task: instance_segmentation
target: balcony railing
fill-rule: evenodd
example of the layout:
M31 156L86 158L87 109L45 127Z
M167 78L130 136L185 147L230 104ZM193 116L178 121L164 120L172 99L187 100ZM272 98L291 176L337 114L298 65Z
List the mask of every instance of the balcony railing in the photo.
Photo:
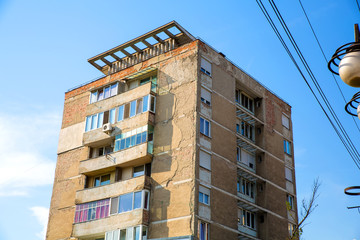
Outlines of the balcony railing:
M126 180L117 182L107 185L96 187L83 189L76 192L75 201L78 204L95 201L100 199L104 199L109 198L115 195L120 195L137 190L146 189L150 189L150 181L149 177L145 176L141 176L133 178Z
M170 38L168 39L163 41L163 43L160 42L154 45L150 48L145 49L140 52L135 52L135 53L121 59L111 64L108 71L108 75L111 74L115 73L124 69L132 66L143 61L147 60L151 58L172 50L175 48L175 39Z
M101 171L106 170L110 171L115 169L115 167L125 167L143 164L151 162L152 155L149 151L152 145L151 142L146 142L141 144L140 144L127 149L115 152L110 154L95 158L88 159L86 160L80 161L79 172L83 174L86 173L91 173L95 174L97 171Z

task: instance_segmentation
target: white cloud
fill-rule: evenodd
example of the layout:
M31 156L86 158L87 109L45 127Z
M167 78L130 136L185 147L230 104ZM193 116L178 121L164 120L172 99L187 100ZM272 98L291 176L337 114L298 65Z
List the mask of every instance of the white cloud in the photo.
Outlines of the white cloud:
M56 145L60 128L60 124L61 116L54 114L37 112L36 114L19 116L7 115L2 113L0 116L0 160L1 167L0 172L1 177L0 182L0 196L26 196L30 187L42 186L52 184L54 176L54 172L56 159Z
M44 240L46 236L46 232L47 226L48 221L49 209L44 207L38 206L35 206L30 208L31 212L32 211L33 216L35 216L42 227L42 231L36 234L39 238L40 239Z

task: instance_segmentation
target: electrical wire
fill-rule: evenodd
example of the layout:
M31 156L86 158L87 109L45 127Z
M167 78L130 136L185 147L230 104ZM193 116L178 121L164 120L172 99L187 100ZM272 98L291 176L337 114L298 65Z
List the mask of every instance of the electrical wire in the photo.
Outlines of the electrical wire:
M292 35L280 13L274 1L272 0L268 0L271 5L276 15L287 35L297 53L299 57L306 69L321 97L325 103L329 111L346 140L353 152L357 157L358 159L358 163L360 163L360 155L340 121L327 98L321 87L316 79L316 78L306 60Z
M355 152L352 146L348 146L347 143L343 137L338 130L319 100L311 86L304 75L291 52L287 46L285 42L271 18L271 17L267 11L261 0L257 0L257 4L258 4L261 10L268 21L270 25L282 44L287 53L291 59L304 80L324 113L344 146L354 161L354 162L359 169L360 160L358 156L358 154L355 148ZM295 41L295 46L293 40L295 39L290 38L289 34L287 32L287 34L295 49L296 43ZM302 54L299 55L299 52L297 51L298 54L301 59ZM275 12L276 7L275 5L275 9L272 4L272 6ZM286 31L284 27L284 26L283 22L282 25L285 31ZM306 66L306 68L309 74L309 71ZM302 61L304 65L304 61L302 60ZM270 4L271 4L270 0L269 0ZM280 20L278 16L279 22Z
M300 5L306 18L309 25L315 38L325 60L327 66L328 61L329 62L325 54L318 38L311 23L305 10L301 1L302 0L299 0ZM333 77L335 84L336 82L337 87L340 92L345 103L346 105L347 103L347 102L343 93L337 81L336 80L335 76L332 72L332 77ZM354 116L352 116L352 118L359 132L360 132L360 129L356 121Z
M360 1L356 0L357 7L358 7L360 13L360 7L359 2Z

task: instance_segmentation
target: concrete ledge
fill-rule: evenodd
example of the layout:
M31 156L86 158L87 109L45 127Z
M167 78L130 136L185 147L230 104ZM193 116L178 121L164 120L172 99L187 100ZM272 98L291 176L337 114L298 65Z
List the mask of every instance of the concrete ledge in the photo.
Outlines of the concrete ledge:
M104 172L104 170L110 171L115 169L115 167L125 167L138 165L147 163L151 161L152 155L147 152L148 146L146 141L145 143L137 145L133 147L113 153L109 154L111 156L101 156L101 157L84 160L80 162L79 173L83 174L86 173L89 175L95 175L100 172Z
M145 189L150 187L150 181L149 177L145 176L138 177L127 180L114 183L108 185L80 190L76 192L75 201L76 204L79 204L98 200L117 196L131 192L138 191Z
M72 236L79 238L85 238L95 236L101 234L105 234L105 232L110 231L116 229L121 229L126 228L132 226L140 225L145 224L143 225L148 225L148 211L141 209L137 209L135 210L119 214L109 216L109 217L102 219L95 220L87 222L73 224L73 231Z

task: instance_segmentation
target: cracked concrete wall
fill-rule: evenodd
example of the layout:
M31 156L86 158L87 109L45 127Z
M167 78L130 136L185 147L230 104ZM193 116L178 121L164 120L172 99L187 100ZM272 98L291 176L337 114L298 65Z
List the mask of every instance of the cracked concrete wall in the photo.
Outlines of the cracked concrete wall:
M236 195L237 168L236 155L236 122L235 89L240 89L254 99L259 98L260 105L255 107L255 116L265 123L260 128L261 132L256 129L256 144L264 149L267 153L258 155L262 160L256 159L256 174L274 183L284 189L289 185L285 179L285 164L294 166L293 157L284 156L283 143L284 137L292 142L291 106L286 103L255 80L204 43L199 42L199 55L204 57L212 63L212 72L211 77L201 73L201 83L212 90L212 110L211 139L200 135L200 145L213 153L211 167L211 203L211 220L219 224L211 224L210 235L211 239L223 239L220 237L230 233L228 239L235 239L237 235L230 232L237 230L237 211L226 212L228 208L237 210L237 200L231 194ZM263 239L285 239L287 232L286 192L264 182L263 189L258 195L257 204L281 216L274 221L274 215L264 214L265 223L257 223L259 236ZM282 127L282 116L284 112L290 119L290 130ZM204 137L208 143L204 144Z
M194 199L195 195L194 186L195 179L194 172L195 165L196 129L197 77L198 70L197 45L193 43L188 46L188 50L176 57L160 63L158 70L158 95L157 97L154 136L154 155L152 163L152 175L153 183L150 206L151 206L150 220L149 239L181 236L185 236L194 234L193 214L194 212Z

